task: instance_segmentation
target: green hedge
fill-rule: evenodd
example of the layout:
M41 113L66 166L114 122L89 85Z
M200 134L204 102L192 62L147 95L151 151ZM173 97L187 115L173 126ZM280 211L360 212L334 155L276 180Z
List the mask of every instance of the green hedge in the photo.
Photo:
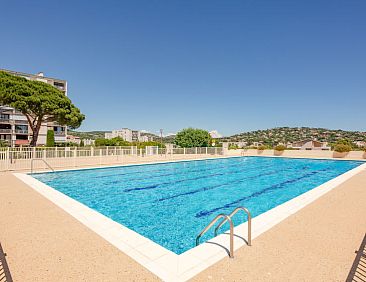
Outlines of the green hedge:
M284 151L286 148L286 146L282 145L278 145L274 147L274 150L277 151Z
M342 144L336 144L334 147L334 151L341 153L348 152L349 152L353 149L352 148L350 145Z

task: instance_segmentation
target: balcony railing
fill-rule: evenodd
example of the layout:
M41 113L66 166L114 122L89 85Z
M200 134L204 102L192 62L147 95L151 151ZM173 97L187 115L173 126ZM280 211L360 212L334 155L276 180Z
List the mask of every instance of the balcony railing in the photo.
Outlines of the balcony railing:
M28 134L28 130L20 129L15 129L15 133L20 134Z
M55 131L54 134L56 136L65 136L65 132L59 132Z
M12 130L10 129L0 129L0 133L7 133L11 134L12 132Z
M10 123L10 119L4 118L0 118L0 123Z
M26 120L15 120L15 123L18 124L28 124L28 121Z

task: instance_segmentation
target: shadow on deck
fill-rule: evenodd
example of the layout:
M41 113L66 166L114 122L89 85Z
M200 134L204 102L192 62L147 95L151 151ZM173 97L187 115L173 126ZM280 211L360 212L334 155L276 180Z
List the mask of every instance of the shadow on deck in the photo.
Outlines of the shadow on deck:
M356 255L357 254L350 271L346 280L346 282L366 282L366 233L358 251L355 251Z
M3 249L0 242L0 282L13 282L6 259L6 253L4 253Z

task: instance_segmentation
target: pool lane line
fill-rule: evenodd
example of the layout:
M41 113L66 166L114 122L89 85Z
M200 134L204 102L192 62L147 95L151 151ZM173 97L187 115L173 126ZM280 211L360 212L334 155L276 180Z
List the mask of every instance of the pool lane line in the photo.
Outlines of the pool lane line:
M231 208L243 201L263 194L269 191L278 189L284 187L286 184L295 183L302 179L310 177L319 173L322 172L332 169L328 167L317 171L313 171L311 172L296 178L290 179L277 184L272 185L259 191L252 193L251 195L240 198L239 199L232 202L226 204L220 207L215 208L208 211L202 211L196 214L195 217L198 218L210 215L213 213L223 209Z

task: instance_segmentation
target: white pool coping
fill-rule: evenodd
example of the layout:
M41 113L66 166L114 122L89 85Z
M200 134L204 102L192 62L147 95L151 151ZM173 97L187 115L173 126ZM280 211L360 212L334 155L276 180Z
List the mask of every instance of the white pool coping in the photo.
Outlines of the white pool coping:
M58 191L27 174L23 173L12 173L19 179L25 183L58 206L126 254L163 280L166 281L186 281L220 260L228 256L227 250L229 249L229 239L227 234L222 234L202 244L187 251L182 254L178 255L143 236ZM252 240L272 227L352 177L358 173L366 169L366 163L365 163L327 182L256 217L252 221ZM242 238L247 238L247 222L234 228L234 250L236 250L247 245ZM183 160L185 161L195 161L194 160Z

